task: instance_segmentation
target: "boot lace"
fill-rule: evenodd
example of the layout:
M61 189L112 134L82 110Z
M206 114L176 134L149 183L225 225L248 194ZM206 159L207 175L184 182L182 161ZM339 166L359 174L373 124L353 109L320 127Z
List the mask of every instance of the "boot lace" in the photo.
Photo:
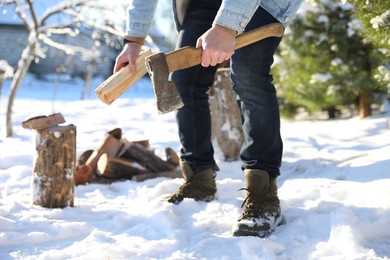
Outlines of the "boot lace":
M245 205L245 208L240 218L240 219L249 218L264 218L268 215L274 211L274 209L278 207L278 202L269 194L273 194L277 190L274 188L269 188L260 193L256 193L252 192L246 188L242 188L238 191L244 190L248 193L241 205L242 209Z

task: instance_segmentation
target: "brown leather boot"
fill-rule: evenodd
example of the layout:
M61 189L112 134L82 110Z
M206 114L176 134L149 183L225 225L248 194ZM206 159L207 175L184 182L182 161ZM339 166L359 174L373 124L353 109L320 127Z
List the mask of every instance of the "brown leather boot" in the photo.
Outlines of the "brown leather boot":
M244 207L243 212L238 219L237 225L233 229L233 236L254 236L265 237L271 234L282 221L280 203L277 193L276 181L270 182L269 175L266 171L251 169L244 169L246 188L242 188L247 191L247 197L243 202L241 207Z
M193 199L197 201L204 201L208 202L214 199L214 197L216 190L215 173L213 169L209 168L195 174L193 172L189 164L182 162L181 161L180 166L182 171L182 175L184 179L184 183L175 194L172 195L168 200L168 202L176 204L180 203L184 198L189 198Z

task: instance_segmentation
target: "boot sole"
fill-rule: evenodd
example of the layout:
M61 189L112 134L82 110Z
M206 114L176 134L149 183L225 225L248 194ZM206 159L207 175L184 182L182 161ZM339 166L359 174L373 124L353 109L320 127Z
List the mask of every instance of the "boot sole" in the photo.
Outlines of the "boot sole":
M276 223L275 229L267 231L255 231L247 229L241 228L243 229L238 229L233 232L232 236L236 237L247 236L252 236L256 237L265 238L272 234L276 229L278 227L285 224L286 222L284 216L281 216L280 220Z
M187 198L188 199L193 199L195 201L199 201L199 202L203 201L206 202L210 202L217 199L216 195L211 195L204 197L200 198L186 197L184 197L181 199L180 200L178 199L171 200L171 197L168 197L167 202L170 203L177 205L183 201L183 200Z

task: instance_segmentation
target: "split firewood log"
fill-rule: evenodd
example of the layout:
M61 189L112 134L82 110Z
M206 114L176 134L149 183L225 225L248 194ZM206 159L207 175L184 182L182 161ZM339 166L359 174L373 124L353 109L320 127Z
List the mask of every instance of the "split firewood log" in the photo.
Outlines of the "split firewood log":
M92 150L87 150L81 154L77 160L76 165L76 172L81 166L85 165L86 162L93 152L94 150L90 149Z
M181 178L182 176L180 168L176 167L178 168L172 169L174 170L160 172L154 173L147 173L136 175L135 174L132 178L133 181L137 181L138 182L153 178L161 177L174 178Z
M122 145L118 152L116 156L118 157L122 157L122 156L126 151L133 143L137 143L141 145L146 148L150 148L150 145L149 140L130 141L129 142L126 138L122 138L121 141L122 141Z
M91 166L87 165L81 165L76 172L75 177L75 185L83 185L90 182L90 178L91 179L93 175Z
M138 162L144 167L150 171L153 172L160 172L174 170L175 166L157 156L154 152L149 149L138 143L132 143L126 151L127 152L123 153L121 157L124 158Z
M119 148L117 152L116 157L120 157L125 153L128 148L133 143L129 141L125 138L122 138L121 140L122 144L120 148Z
M145 139L147 140L144 140L132 141L132 143L136 143L141 145L146 148L150 148L150 145L149 140Z
M168 162L173 165L176 166L178 166L180 163L180 159L176 152L172 149L170 148L166 148L165 150L167 161Z
M143 174L147 172L147 169L142 166L136 162L127 159L115 157L111 157L105 152L100 158L97 165L97 175L103 177L114 179L131 179L135 175Z
M119 140L123 139L122 138L122 132L121 128L116 128L106 133L108 134Z
M98 161L101 155L105 153L111 157L115 157L122 146L123 145L122 141L117 138L121 138L121 130L118 128L106 133L102 142L99 147L94 150L85 163L85 165L81 166L76 173L76 181L77 179L76 185L88 183L91 178L96 175L96 169Z

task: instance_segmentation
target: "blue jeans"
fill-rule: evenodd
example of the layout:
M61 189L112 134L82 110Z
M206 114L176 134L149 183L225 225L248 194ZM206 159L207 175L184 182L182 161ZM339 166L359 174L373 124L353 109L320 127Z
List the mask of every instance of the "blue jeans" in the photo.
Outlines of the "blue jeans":
M270 70L273 60L273 56L280 42L280 38L271 37L235 51L231 61L231 76L233 87L241 113L244 135L244 142L241 152L242 168L258 169L267 171L272 179L279 175L282 153L282 141L280 135L280 122L278 104ZM171 77L180 94L185 105L177 111L176 116L181 144L181 159L190 164L195 173L207 168L218 169L214 159L214 152L211 140L211 122L207 91L213 83L217 67L204 67L200 65L194 67L174 72ZM210 28L220 5L220 0L197 0L191 2L179 31L177 47L182 47L188 45L195 46L197 38ZM260 7L256 12L245 30L249 30L278 21Z

